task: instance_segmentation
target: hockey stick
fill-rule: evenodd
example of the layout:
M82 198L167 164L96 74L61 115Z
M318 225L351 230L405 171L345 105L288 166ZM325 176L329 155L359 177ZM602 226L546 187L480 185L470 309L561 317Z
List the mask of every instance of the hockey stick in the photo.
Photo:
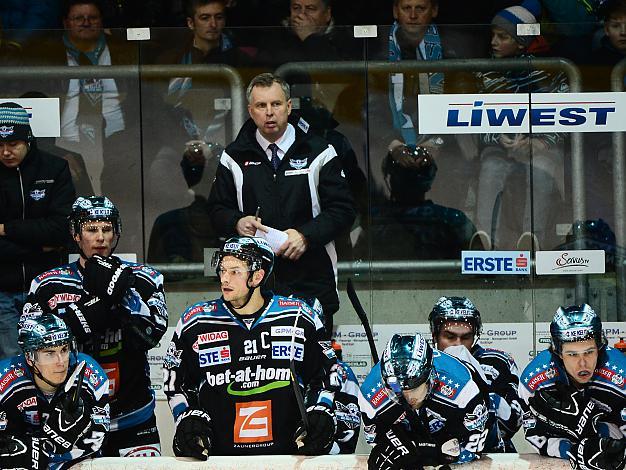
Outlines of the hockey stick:
M351 279L352 278L348 278L347 285L347 293L352 305L360 320L369 343L371 354L375 364L379 363L379 358L373 336L366 313L359 300Z
M291 382L304 427L304 432L296 441L298 448L302 447L304 444L303 439L308 431L309 427L308 418L306 414L306 409L302 392L296 378L295 359L294 360L295 352L295 337L298 320L301 314L301 306L300 306L293 325L290 349L290 360L289 364L291 375Z
M77 410L79 402L80 394L85 373L86 363L83 359L77 366L67 381L64 388L65 393L69 393L73 385L76 384L76 388L73 394L70 399L69 403L69 407L68 411L73 412Z

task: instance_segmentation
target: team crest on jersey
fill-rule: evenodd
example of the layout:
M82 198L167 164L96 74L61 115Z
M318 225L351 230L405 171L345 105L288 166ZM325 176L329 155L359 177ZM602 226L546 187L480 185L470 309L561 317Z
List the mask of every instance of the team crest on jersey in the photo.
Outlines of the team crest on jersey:
M464 425L469 431L473 431L477 429L482 429L487 421L488 415L488 409L482 404L478 404L474 409L472 413L469 413L464 416Z
M338 401L335 401L336 410L335 414L337 421L341 421L345 424L347 428L352 429L357 429L360 425L360 413L358 405L354 403L349 403L345 405Z
M0 126L0 137L5 138L13 134L14 132L14 126Z
M532 414L530 411L523 413L523 418L522 425L524 429L533 429L536 425L536 419Z
M20 368L15 368L14 371L15 376L18 377L18 378L23 376L25 372L24 373L24 369Z
M177 350L174 342L170 342L164 358L164 366L168 369L172 369L180 366L181 362L182 350ZM194 344L195 349L193 350L197 352L197 340Z
M616 374L611 377L612 384L613 383L621 387L622 386L624 385L624 379L622 375Z
M305 168L307 164L308 160L308 158L298 159L290 158L289 161L290 166L295 169L298 170Z

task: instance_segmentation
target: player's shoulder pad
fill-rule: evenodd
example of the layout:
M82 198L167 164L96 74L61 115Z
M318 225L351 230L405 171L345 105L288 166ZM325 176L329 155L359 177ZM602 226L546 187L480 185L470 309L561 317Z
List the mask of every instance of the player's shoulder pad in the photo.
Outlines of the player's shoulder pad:
M620 351L607 346L603 354L600 355L593 377L593 381L601 382L611 386L612 387L616 387L623 392L626 390L626 382L624 374L626 370L626 356Z
M138 263L129 262L124 260L121 260L123 264L129 266L132 270L135 275L145 278L157 284L163 283L162 282L163 277L161 273L150 266Z
M563 379L565 373L557 363L552 353L548 350L544 350L537 355L526 367L520 376L520 385L532 393L536 392L539 389L548 387Z
M381 371L380 362L374 366L361 385L361 392L362 396L365 401L364 406L361 406L362 411L366 413L371 418L388 405L393 403L387 393L382 376Z
M183 327L185 327L196 321L200 318L214 316L223 308L219 299L199 302L188 307L182 314L180 320Z
M305 301L298 298L275 295L273 299L272 306L272 310L299 311L303 319L307 320L318 329L324 326L318 316Z
M75 264L69 264L57 267L44 272L36 276L33 280L33 284L39 284L47 280L52 279L62 279L73 278L78 277L78 273Z
M32 381L28 372L27 374L27 365L23 354L9 358L3 359L0 363L0 401L3 401L11 392L15 386L19 386L20 383L24 383Z
M478 386L474 381L470 370L462 361L442 351L433 350L433 365L434 371L433 394L461 408L478 394L480 393Z
M354 372L348 364L342 361L338 360L337 361L337 362L343 369L346 375L346 379L350 381L356 382L358 385L358 381Z
M491 359L495 362L503 362L506 366L510 367L515 365L515 361L511 354L505 351L499 349L491 348L486 348L480 347L475 351L475 356L481 363L480 359Z
M77 364L84 360L86 364L84 379L96 399L100 400L104 394L108 394L109 384L107 374L97 361L87 354L79 353L77 356Z

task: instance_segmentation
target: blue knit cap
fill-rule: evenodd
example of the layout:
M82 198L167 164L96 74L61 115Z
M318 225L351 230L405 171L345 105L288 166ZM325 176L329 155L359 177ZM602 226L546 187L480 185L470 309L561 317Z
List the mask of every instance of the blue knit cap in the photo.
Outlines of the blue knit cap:
M0 141L16 141L21 140L29 143L33 138L27 111L17 103L11 102L0 103Z
M541 3L537 0L525 0L522 4L510 7L502 10L496 14L491 23L494 26L500 27L508 33L520 44L526 47L532 42L535 36L517 36L517 24L530 24L537 23L541 15Z

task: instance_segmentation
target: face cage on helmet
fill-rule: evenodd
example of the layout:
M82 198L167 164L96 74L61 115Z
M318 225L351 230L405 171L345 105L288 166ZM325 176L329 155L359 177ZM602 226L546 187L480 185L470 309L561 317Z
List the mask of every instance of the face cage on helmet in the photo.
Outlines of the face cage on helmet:
M55 342L49 344L45 344L34 349L24 350L24 356L29 359L34 363L36 362L36 353L44 349L53 347L62 346L68 344L70 348L70 363L72 355L76 361L78 351L76 339L72 335L71 337L67 340Z
M211 262L211 266L216 269L216 274L219 279L219 270L221 262L225 256L232 256L240 260L248 263L250 273L255 272L262 268L262 260L257 256L249 253L243 252L237 252L225 251L221 250L214 253Z
M474 317L465 317L461 318L459 317L453 318L447 317L443 315L438 315L436 319L431 322L431 332L435 338L438 338L441 331L442 326L447 322L469 323L472 327L474 338L473 345L477 342L480 336L482 325L479 319Z
M113 228L114 234L120 237L122 229L120 217L94 217L80 216L77 218L71 218L71 225L72 235L81 235L82 231L82 226L87 223L92 222L110 222Z
M605 336L603 332L597 332L590 328L590 333L584 336L570 341L566 341L561 338L556 338L551 334L551 346L553 351L560 355L562 354L563 345L566 343L573 343L585 341L591 339L593 339L598 351L601 351L607 344Z
M427 382L428 385L426 393L426 397L430 396L433 386L433 382L434 372L432 368L427 374L425 381L422 374L419 378L415 377L410 379L400 380L395 376L388 376L385 380L385 384L387 385L386 390L393 392L391 393L387 393L390 399L396 403L398 403L404 398L403 391L406 390L412 390L417 388Z

